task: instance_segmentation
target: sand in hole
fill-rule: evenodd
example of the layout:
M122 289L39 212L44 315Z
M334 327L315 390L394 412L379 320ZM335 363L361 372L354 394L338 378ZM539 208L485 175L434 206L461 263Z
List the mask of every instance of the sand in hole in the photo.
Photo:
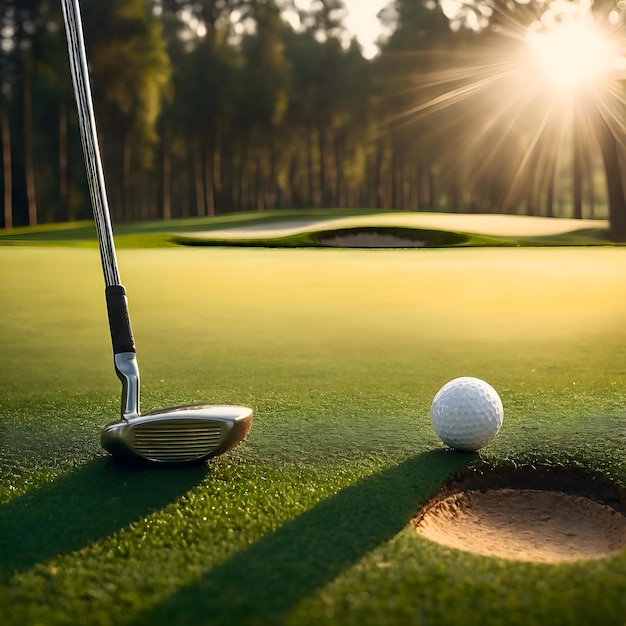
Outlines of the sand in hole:
M426 505L413 521L419 534L443 545L473 553L525 561L552 563L602 557L626 548L626 517L615 509L583 497L556 491L502 488L485 490L468 490L453 494Z

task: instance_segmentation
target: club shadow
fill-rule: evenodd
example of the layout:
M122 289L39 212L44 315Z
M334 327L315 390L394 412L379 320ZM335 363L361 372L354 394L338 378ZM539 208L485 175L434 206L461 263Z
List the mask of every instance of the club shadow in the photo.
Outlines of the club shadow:
M57 556L75 551L97 540L110 535L131 523L168 504L199 484L208 471L207 464L177 469L126 465L115 462L109 458L100 458L87 463L47 484L35 489L0 506L0 580L8 580L12 575Z
M325 585L372 550L392 538L406 526L422 504L451 475L464 469L476 455L440 450L421 454L369 477L339 492L236 555L228 561L205 574L199 581L179 591L162 603L132 620L132 624L183 624L190 626L205 624L278 624L297 603Z

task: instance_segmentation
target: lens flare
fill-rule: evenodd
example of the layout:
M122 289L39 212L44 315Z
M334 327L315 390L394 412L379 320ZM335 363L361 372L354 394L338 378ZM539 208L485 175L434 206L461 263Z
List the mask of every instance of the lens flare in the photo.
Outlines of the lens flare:
M577 91L590 86L604 79L612 70L614 60L619 51L615 43L589 16L576 19L551 23L545 20L536 22L530 26L526 40L532 62L548 82L558 89L566 91Z
M606 217L610 200L609 182L620 176L614 167L616 147L623 145L624 127L626 65L624 61L624 16L617 9L587 0L543 0L539 3L494 3L490 0L477 0L471 3L447 0L439 2L455 33L457 43L446 50L421 48L411 51L402 49L402 40L396 53L384 55L381 70L388 91L384 102L390 113L386 121L392 128L398 142L411 156L402 175L410 179L412 163L419 163L419 174L428 166L433 179L439 177L453 190L437 196L437 201L456 210L520 212L551 217ZM476 32L476 12L490 19ZM407 206L420 206L413 196L401 197ZM423 154L430 154L434 164L425 166ZM435 194L439 191L435 184L426 191ZM399 183L396 194L404 192Z

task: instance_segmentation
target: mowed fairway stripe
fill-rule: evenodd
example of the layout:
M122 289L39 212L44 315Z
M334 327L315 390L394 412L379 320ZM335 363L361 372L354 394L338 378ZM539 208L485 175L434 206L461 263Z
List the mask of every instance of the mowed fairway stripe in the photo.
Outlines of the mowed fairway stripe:
M233 363L265 358L268 364L306 357L316 367L329 360L341 363L414 356L416 365L425 358L483 345L487 351L522 343L522 353L597 344L599 336L610 337L610 342L597 346L597 350L620 350L626 343L623 321L626 313L626 250L597 248L426 250L413 251L345 250L175 249L123 250L119 253L122 279L127 288L139 353L144 368L160 367L165 362L195 363L198 358L216 359L205 368L214 371ZM90 249L0 248L0 305L4 327L0 339L6 376L24 376L24 357L31 360L28 371L42 362L67 360L68 376L94 359L108 358L109 346L97 252ZM63 371L57 367L41 376L63 377Z

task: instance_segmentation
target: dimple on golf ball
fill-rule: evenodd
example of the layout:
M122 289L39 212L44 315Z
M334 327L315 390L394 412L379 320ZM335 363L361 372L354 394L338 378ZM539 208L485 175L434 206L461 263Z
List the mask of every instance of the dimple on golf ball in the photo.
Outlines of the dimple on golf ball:
M448 382L438 391L431 405L431 422L436 433L445 444L460 451L475 451L487 445L499 431L503 421L503 405L497 392L485 381L472 377L460 377Z

